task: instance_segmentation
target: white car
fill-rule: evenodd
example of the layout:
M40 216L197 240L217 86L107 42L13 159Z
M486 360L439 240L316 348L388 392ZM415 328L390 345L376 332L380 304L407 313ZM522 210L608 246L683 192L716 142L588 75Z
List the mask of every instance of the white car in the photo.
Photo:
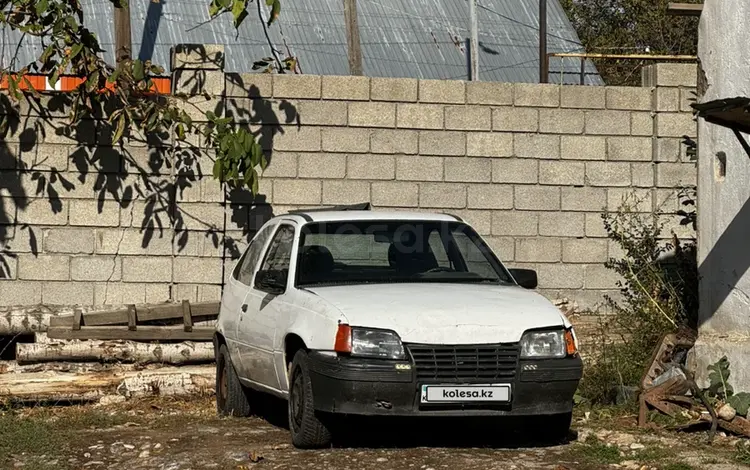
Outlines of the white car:
M582 374L582 363L572 325L552 303L533 290L538 282L535 271L506 269L472 227L454 215L374 211L342 208L295 212L273 218L259 230L235 266L224 290L215 335L217 374L216 399L219 413L237 416L249 416L253 404L247 389L269 393L288 400L289 422L293 445L302 448L329 446L332 436L328 418L333 414L400 416L488 416L544 417L543 430L556 439L564 437L570 428L574 394Z

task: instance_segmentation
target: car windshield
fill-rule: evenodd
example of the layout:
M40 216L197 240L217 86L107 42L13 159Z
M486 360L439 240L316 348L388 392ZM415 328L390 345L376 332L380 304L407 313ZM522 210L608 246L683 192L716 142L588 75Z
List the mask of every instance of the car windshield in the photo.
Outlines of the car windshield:
M466 224L457 222L412 221L371 221L312 223L306 225L301 229L297 268L297 286L374 283L419 282L474 283L512 283L510 275L474 230Z

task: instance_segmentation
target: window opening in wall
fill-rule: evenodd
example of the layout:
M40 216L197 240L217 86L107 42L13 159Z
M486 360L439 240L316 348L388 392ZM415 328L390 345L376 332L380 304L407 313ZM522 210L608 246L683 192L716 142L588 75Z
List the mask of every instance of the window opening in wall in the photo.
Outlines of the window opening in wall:
M724 181L726 174L726 156L725 152L721 151L716 154L715 167L715 177L716 181Z

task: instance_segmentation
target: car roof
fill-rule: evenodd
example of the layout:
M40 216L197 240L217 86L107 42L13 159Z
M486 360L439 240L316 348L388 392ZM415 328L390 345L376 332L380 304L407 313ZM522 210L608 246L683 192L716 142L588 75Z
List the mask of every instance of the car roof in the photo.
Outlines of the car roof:
M307 211L295 211L275 217L275 219L298 219L301 223L318 222L372 221L381 220L424 221L437 222L464 222L461 218L454 215L439 213L408 211L381 211L359 210L311 210Z

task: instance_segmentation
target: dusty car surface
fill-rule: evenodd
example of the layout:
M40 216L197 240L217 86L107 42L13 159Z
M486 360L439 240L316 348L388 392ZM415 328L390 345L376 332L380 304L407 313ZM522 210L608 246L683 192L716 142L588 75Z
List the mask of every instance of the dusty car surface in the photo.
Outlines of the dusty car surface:
M543 433L561 438L570 428L573 397L583 370L572 325L550 301L533 291L538 281L533 271L507 269L473 228L455 215L338 209L295 212L273 218L259 230L235 266L224 291L215 336L217 375L217 407L220 413L246 417L253 409L248 388L287 399L293 445L302 448L328 446L335 431L326 418L333 414L403 416L545 417Z

